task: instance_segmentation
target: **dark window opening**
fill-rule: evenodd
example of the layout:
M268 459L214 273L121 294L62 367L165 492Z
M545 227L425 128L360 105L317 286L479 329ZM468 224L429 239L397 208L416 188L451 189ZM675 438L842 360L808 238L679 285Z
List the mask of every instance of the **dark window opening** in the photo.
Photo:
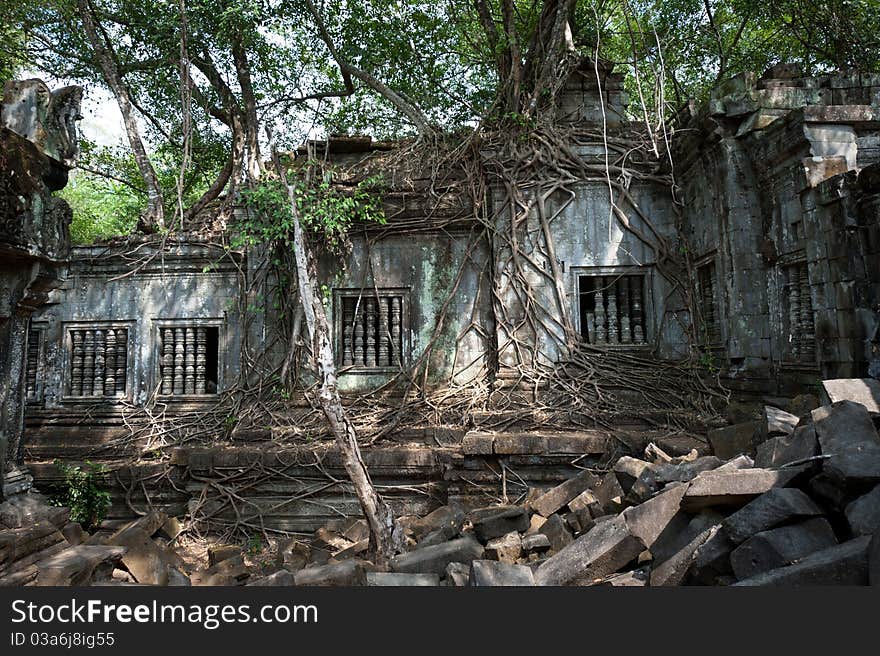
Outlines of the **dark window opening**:
M645 274L617 274L613 275L583 275L578 278L579 305L581 333L582 337L587 343L601 345L605 344L642 345L647 341L643 301L645 278Z
M218 393L219 381L219 328L193 325L185 326L165 327L160 329L160 390L162 395L170 396L189 395L209 395Z
M717 307L717 283L715 262L711 260L697 267L696 271L697 281L697 300L705 341L709 344L718 344L721 340L720 324Z
M784 286L782 302L783 320L786 326L787 352L787 360L792 362L815 363L816 355L814 316L807 262L798 262L783 268Z
M127 384L128 330L124 328L100 328L98 329L75 329L69 331L71 355L71 370L69 384L69 395L73 397L115 397L125 394Z
M381 295L365 296L341 296L341 321L339 336L342 348L338 349L340 362L343 367L364 368L384 368L400 366L402 360L404 331L403 327L404 317L403 295Z

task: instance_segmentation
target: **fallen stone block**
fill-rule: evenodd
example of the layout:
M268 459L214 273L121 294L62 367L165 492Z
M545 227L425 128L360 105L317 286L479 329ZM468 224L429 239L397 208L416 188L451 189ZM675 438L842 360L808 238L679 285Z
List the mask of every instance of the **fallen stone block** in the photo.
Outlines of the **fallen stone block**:
M139 540L142 534L149 538L153 536L164 524L168 518L164 512L158 511L151 511L145 515L127 524L118 530L105 540L106 545L123 544L130 539L128 534L137 536Z
M571 501L585 490L593 488L599 483L599 479L589 471L583 470L573 477L553 488L531 503L532 510L543 516L547 517L556 512Z
M821 406L821 404L817 396L807 393L805 394L800 394L792 398L787 409L790 413L800 417L805 417L813 410Z
M107 544L122 546L128 548L122 560L123 567L132 574L139 584L147 585L164 586L168 584L169 568L181 566L181 562L177 554L170 550L161 547L151 539L147 531L156 532L159 528L151 523L132 523L112 536Z
M627 509L623 512L623 516L632 534L639 539L646 548L650 549L675 516L679 511L681 502L688 488L687 484L673 484L656 496L639 505Z
M605 514L601 504L591 490L586 490L569 502L568 506L571 511L576 513L586 509L589 512L591 517L597 517ZM534 515L540 517L540 515Z
M681 552L697 537L708 530L720 524L725 517L711 508L702 510L694 515L689 515L683 512L677 514L662 533L657 538L650 550L653 569Z
M761 442L771 437L792 434L800 421L800 417L796 415L772 406L765 406L761 426L761 433L759 437Z
M28 527L44 521L51 523L56 529L62 529L69 521L70 512L68 508L50 505L49 501L44 495L31 491L27 493L14 495L0 503L0 525L12 529Z
M819 454L819 444L814 425L807 425L796 428L794 432L789 435L783 435L769 439L758 446L755 459L755 466L761 468L778 468L795 462L804 461Z
M366 584L366 569L363 561L356 559L349 559L341 562L302 569L294 573L295 586L362 586Z
M754 460L749 456L744 454L740 454L722 465L713 470L713 473L720 473L754 468Z
M353 543L358 543L369 539L370 535L369 525L365 519L357 519L351 518L347 526L342 529L342 536ZM464 519L463 513L459 513L461 517L461 522L463 525ZM457 526L460 530L461 523Z
M644 587L648 586L650 575L650 568L645 567L622 573L611 576L602 581L601 585L615 587Z
M96 581L105 581L110 579L114 570L120 562L126 551L126 547L114 546L101 546L79 545L67 549L37 564L36 586L77 586L88 585Z
M527 529L525 535L533 535L537 533L547 520L547 518L537 514L533 514L530 519L529 527Z
M812 412L812 418L819 439L822 455L830 456L822 462L822 471L841 485L863 485L880 482L880 439L866 407L856 402L844 400L829 406L822 406Z
M868 412L880 415L880 381L872 378L862 379L834 379L822 381L823 396L828 404L833 404L844 400L857 403L865 407Z
M823 515L822 511L811 498L799 489L791 488L774 488L750 502L724 520L723 524L727 535L734 544L740 544L756 533L770 529L786 522Z
M797 586L820 585L868 585L868 548L871 540L871 536L863 536L853 540L818 551L791 565L771 570L737 582L734 586Z
M528 535L524 536L521 541L522 550L525 552L543 552L548 550L552 547L549 539L545 534L537 533L539 534Z
M809 480L807 486L810 496L817 501L830 508L839 512L844 512L846 506L851 496L844 487L836 480L824 473L820 472Z
M691 481L701 474L718 468L726 463L716 456L703 456L691 461L685 461L677 463L670 463L663 465L657 465L654 470L655 475L655 479L660 485L675 482L687 482Z
M754 449L754 437L760 428L760 422L752 421L719 428L708 431L707 437L713 452L717 457L726 460L734 457L739 454L744 454L752 453Z
M74 546L81 544L85 541L87 534L78 522L69 522L61 531L69 545Z
M471 564L469 579L469 585L475 587L492 587L535 586L534 574L531 568L527 566L489 560L473 560Z
M561 516L554 514L549 517L539 530L539 534L546 536L549 542L552 551L557 552L561 550L571 543L573 539L572 535Z
M835 545L837 541L830 525L824 518L814 518L799 524L780 527L760 532L745 541L732 552L730 558L732 567L737 579L743 580L769 570L781 567L822 549Z
M384 572L367 572L366 577L366 585L370 587L435 587L440 585L440 580L438 575L433 573L429 574L406 573Z
M448 565L445 572L445 577L448 585L455 587L467 587L469 584L470 566L466 564L453 562Z
M653 587L681 585L695 561L695 557L699 548L713 537L722 528L719 523L702 531L681 549L658 565L652 567L650 577L650 585Z
M305 567L311 560L311 547L307 544L292 538L292 540L282 543L279 547L276 554L276 565L282 567L288 571L293 572L297 571Z
M236 545L216 545L208 548L208 554L209 566L213 566L222 561L241 555L242 550L240 546Z
M489 559L512 564L516 562L522 554L522 540L518 532L513 531L503 536L489 541L486 545L485 554Z
M169 540L174 540L183 532L184 528L182 522L175 517L168 517L160 528L158 532L159 535Z
M580 537L538 566L535 575L535 580L538 585L562 585L591 584L617 571L634 559L645 549L641 540L632 534L624 517L621 515L599 523L587 533Z
M846 508L845 513L851 530L854 536L863 535L871 535L880 530L880 484L869 492L851 502Z
M774 488L785 486L802 473L804 469L793 468L784 470L750 469L720 472L705 472L693 479L682 501L682 509L689 512L712 506L732 506L743 505L752 499Z
M530 525L528 513L524 506L495 506L476 510L471 512L471 521L473 525L474 533L479 540L484 543L494 538L500 537L512 531L525 531Z
M462 537L442 544L428 547L393 557L390 564L392 571L411 573L434 573L441 575L445 573L447 565L453 562L468 563L483 556L484 550L482 545L471 537Z
M420 540L425 536L433 532L440 531L445 535L447 540L456 537L460 531L465 521L465 515L462 510L448 506L443 506L436 509L424 517L410 523L410 527L416 540ZM368 529L366 534L359 538L369 537Z
M625 494L615 475L607 474L596 484L591 489L593 495L600 505L602 514L617 514L623 509L623 499ZM573 499L569 504L569 509L576 510L570 506L574 501Z
M625 493L628 493L633 484L639 477L645 469L652 468L652 464L642 460L628 456L623 456L616 461L612 470Z
M211 567L206 570L195 572L190 578L193 585L200 586L225 586L244 585L246 580L250 577L250 573L243 561L243 559L240 555L222 561Z
M705 585L717 585L719 579L733 575L730 563L730 554L735 547L723 527L709 537L704 543L699 546L694 554L693 563L690 570L689 575L695 581Z

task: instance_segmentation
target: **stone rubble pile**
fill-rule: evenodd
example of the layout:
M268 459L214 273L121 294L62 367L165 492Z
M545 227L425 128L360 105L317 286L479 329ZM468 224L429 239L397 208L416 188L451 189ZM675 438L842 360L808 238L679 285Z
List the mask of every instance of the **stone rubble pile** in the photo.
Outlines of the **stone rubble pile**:
M207 569L188 568L168 544L181 532L180 522L154 511L109 534L86 535L65 510L48 506L37 494L20 495L0 506L0 581L4 585L78 585L85 584L313 586L525 586L596 585L621 586L730 585L880 585L880 410L848 397L820 406L817 399L799 397L785 404L788 410L766 405L756 420L732 407L729 418L745 420L708 432L713 453L694 451L673 457L652 442L641 457L622 456L606 471L586 469L549 490L531 489L521 503L472 509L443 506L423 517L400 517L407 550L391 559L389 571L379 571L368 559L369 533L365 520L353 518L317 530L311 540L292 539L279 544L274 563L248 567L238 545L209 548Z

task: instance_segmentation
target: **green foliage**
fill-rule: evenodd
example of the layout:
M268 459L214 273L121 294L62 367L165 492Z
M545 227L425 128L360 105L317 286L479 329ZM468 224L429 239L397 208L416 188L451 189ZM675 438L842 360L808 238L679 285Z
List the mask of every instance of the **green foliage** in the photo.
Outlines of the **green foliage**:
M70 508L70 519L75 522L80 522L86 530L97 527L104 517L111 504L111 498L105 487L106 467L87 461L82 465L71 465L56 459L55 464L64 477L62 491L51 500L56 505Z
M384 224L385 218L381 202L381 178L377 176L368 178L352 187L344 187L332 183L332 176L329 172L317 184L307 185L296 179L292 181L297 209L303 228L316 238L314 242L332 251L338 251L346 242L348 232L354 224L373 222ZM247 217L236 225L237 235L235 242L236 246L275 243L290 248L293 243L294 220L288 196L279 180L267 179L254 188L241 191L243 199L250 210Z
M73 211L73 216L70 228L71 239L74 244L87 245L102 240L131 233L135 227L144 202L143 196L126 185L97 176L78 171L71 178L69 184L58 194L70 204Z

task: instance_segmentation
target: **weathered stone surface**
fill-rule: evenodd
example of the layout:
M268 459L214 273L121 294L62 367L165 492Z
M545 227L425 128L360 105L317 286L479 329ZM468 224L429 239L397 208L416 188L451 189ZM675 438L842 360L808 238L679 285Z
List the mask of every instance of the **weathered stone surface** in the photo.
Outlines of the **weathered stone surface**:
M524 586L535 586L535 580L533 570L527 566L488 560L473 560L471 564L469 583L473 587Z
M293 539L279 545L276 555L276 565L280 566L289 571L294 572L305 567L311 559L311 550L308 544Z
M769 570L784 566L817 551L838 544L829 522L823 518L814 518L799 524L785 526L760 532L745 541L730 554L731 564L735 575L740 580L748 578Z
M189 577L176 567L169 567L168 572L168 580L167 585L170 587L189 587L193 585Z
M650 583L652 587L681 585L684 579L694 562L697 550L714 536L721 528L719 523L701 532L677 552L658 565L652 568L650 576Z
M538 567L535 573L535 580L538 585L559 585L588 584L615 572L638 556L644 548L643 542L631 533L624 517L620 515L607 521L599 522L594 528L548 559Z
M549 550L551 547L550 539L544 534L538 533L536 534L524 536L521 541L522 550L525 552L541 552Z
M623 456L616 461L612 470L616 476L622 488L626 492L628 493L633 484L639 477L645 469L652 468L651 464L642 460L628 456Z
M569 502L568 506L571 511L577 513L583 510L587 510L591 516L600 516L605 513L601 505L591 490L586 490ZM540 515L535 515L539 517Z
M824 395L830 404L845 400L861 404L871 413L880 413L880 381L872 378L862 379L834 379L821 381Z
M241 547L237 545L216 545L208 547L208 554L209 566L213 566L222 561L241 555Z
M470 568L468 564L454 562L447 565L445 576L447 583L448 584L454 587L467 587L469 584L469 578Z
M868 547L871 540L870 536L863 536L856 539L815 552L794 564L768 571L738 582L735 586L792 586L815 585L866 585L868 581Z
M611 474L607 474L602 477L600 481L592 487L592 492L601 507L602 514L616 514L622 511L624 492L616 477ZM568 504L572 510L570 503L574 503L574 499Z
M467 455L491 455L493 452L493 445L495 437L494 433L489 433L478 431L471 431L465 435L462 441L462 452Z
M803 470L791 469L776 471L764 469L746 469L719 473L707 472L701 474L692 480L682 502L682 509L689 511L711 506L724 505L741 505L755 497L777 487L783 487Z
M471 512L471 519L476 537L483 543L494 538L502 536L512 531L524 531L529 528L529 516L525 508L521 506L496 506L476 510Z
M83 543L87 535L80 524L76 522L68 522L61 531L69 545L76 546Z
M34 492L24 494L18 494L0 503L0 525L9 528L18 528L30 526L41 521L47 521L53 524L56 528L61 529L69 522L70 509L50 505L48 499L42 495Z
M779 435L790 435L798 425L801 417L772 406L765 406L761 426L762 440Z
M462 537L442 544L428 547L393 557L390 564L392 571L411 573L434 573L441 575L445 572L448 564L453 562L468 563L483 556L484 551L483 546L471 537Z
M492 540L487 543L485 551L486 556L490 559L506 563L515 563L520 557L522 553L522 540L518 532L513 531L503 536Z
M573 538L562 517L555 513L549 517L539 530L539 534L546 536L549 542L552 551L557 552L564 548L572 542Z
M788 409L789 412L799 417L803 417L807 415L813 410L817 408L821 405L819 399L813 394L806 393L804 394L800 394L791 399Z
M309 567L298 571L293 575L296 586L362 586L366 584L366 569L363 561L356 559L349 559L344 561L315 567Z
M880 530L880 484L875 489L851 502L846 508L845 514L851 530L854 536L861 535L871 535Z
M243 561L243 559L240 555L222 561L211 567L206 570L196 572L192 574L190 578L193 585L200 586L224 586L243 585L246 580L250 577L250 573Z
M713 470L713 473L720 473L745 469L750 469L754 467L754 460L749 456L744 454L740 454L722 465Z
M172 551L162 548L153 541L147 531L152 529L154 533L161 525L156 526L154 522L143 522L139 520L119 531L108 541L109 545L125 546L127 550L122 560L122 564L140 584L149 585L163 586L168 584L169 568L176 567L181 564L180 558Z
M421 540L429 533L440 531L445 535L447 540L454 537L460 532L465 520L465 514L461 509L448 506L441 506L424 517L410 523L410 528L416 540ZM364 536L360 536L358 541L369 535Z
M548 491L530 504L533 510L544 517L548 517L557 511L584 491L592 488L599 483L599 479L589 471L583 470L575 476L569 479Z
M655 497L637 506L626 509L622 514L632 534L641 540L641 541L649 550L679 511L681 502L688 488L687 484L673 484Z
M730 563L730 554L735 547L722 525L720 530L713 533L704 543L699 546L695 552L690 574L695 580L705 585L715 584L720 577L732 574L732 569Z
M839 483L862 484L876 482L880 482L880 439L866 407L853 401L843 400L828 406L823 406L813 411L812 416L823 455L831 456L822 462L823 472Z
M168 517L160 528L158 532L159 535L169 540L173 540L177 538L183 530L184 527L180 520L175 517Z
M602 585L614 587L647 587L650 577L650 571L647 567L638 569L608 577L602 583Z
M500 433L496 435L493 444L493 450L495 454L502 455L530 454L537 455L560 454L575 455L604 453L607 447L608 435L599 431L589 430L509 433Z
M655 474L654 479L659 484L664 484L674 482L687 482L692 480L701 474L715 469L725 464L723 461L716 456L703 456L691 461L685 461L658 465L652 470Z
M248 582L245 586L264 587L290 587L295 585L295 578L293 574L286 570L282 569L267 576L254 579Z
M714 429L709 431L707 436L713 452L717 457L727 460L743 453L752 453L754 446L754 437L760 426L760 422L752 421Z
M722 515L713 509L705 509L694 515L690 515L683 512L677 514L655 541L650 550L653 568L678 554L690 543L702 533L720 524L724 519Z
M814 425L797 427L792 434L779 436L769 439L758 446L755 461L756 468L777 468L787 464L811 458L819 453L819 444Z
M791 488L774 488L750 502L724 520L723 524L727 535L734 544L740 544L753 535L792 520L820 516L822 511L811 498L799 489Z
M164 512L158 511L151 511L145 515L127 524L118 530L106 540L107 544L123 544L129 539L129 534L138 538L143 534L150 538L161 528L168 518Z
M367 572L366 577L366 585L372 587L434 587L439 586L439 576L433 573L429 574L403 573L387 572Z
M79 545L65 550L37 564L38 573L35 585L42 586L74 586L87 585L96 580L108 580L125 553L127 548L118 546L101 546Z

